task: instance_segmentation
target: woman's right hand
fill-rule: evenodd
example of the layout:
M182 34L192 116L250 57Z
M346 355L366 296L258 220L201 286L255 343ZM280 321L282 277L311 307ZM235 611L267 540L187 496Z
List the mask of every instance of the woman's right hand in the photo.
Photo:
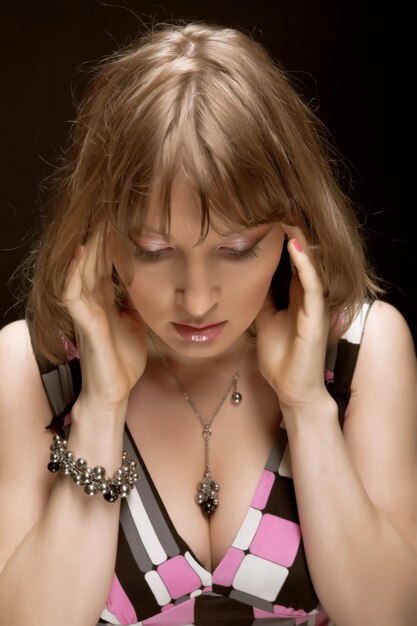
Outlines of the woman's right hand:
M97 230L84 246L79 246L69 267L63 301L73 321L82 370L82 389L78 401L96 413L115 413L125 406L131 389L142 375L146 365L147 345L147 338L145 325L136 311L128 310L117 310L114 287L110 279L112 264L109 252L104 260L99 252L99 246L101 233Z

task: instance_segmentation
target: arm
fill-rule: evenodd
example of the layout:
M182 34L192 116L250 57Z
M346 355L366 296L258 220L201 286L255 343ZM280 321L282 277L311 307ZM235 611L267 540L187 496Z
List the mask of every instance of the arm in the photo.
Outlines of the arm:
M44 429L50 418L50 411L30 345L30 341L25 323L20 321L2 330L0 336L0 488L3 505L0 525L0 624L19 626L38 622L45 626L66 625L93 626L104 606L114 568L117 541L119 508L118 503L109 504L100 497L89 498L69 480L59 476L52 476L47 470L51 434ZM122 447L123 419L113 421L120 426L103 429L99 438L74 424L69 445L79 456L83 455L92 463L102 464L110 470L120 465Z
M417 475L416 362L410 333L399 313L387 304L375 303L370 311L353 381L353 392L343 435L338 424L336 410L325 402L287 418L294 482L308 563L316 590L325 608L338 626L366 626L414 625L417 613Z
M298 228L289 228L288 234L302 242L302 252L290 240L289 251L297 272L293 277L288 311L274 311L271 303L266 303L257 320L260 369L277 393L287 429L291 454L294 483L307 558L314 585L322 604L337 626L390 626L394 624L413 626L417 612L417 552L416 523L417 495L415 487L417 470L416 439L416 360L410 333L401 315L389 305L375 303L370 312L353 382L353 391L344 433L340 430L335 403L325 388L322 374L329 322L320 282L308 255L308 245Z
M116 553L120 502L108 503L100 495L90 498L68 478L60 475L51 476L46 469L52 437L45 430L51 415L32 350L26 324L20 321L2 330L0 336L0 486L3 505L0 534L0 626L23 626L38 622L45 626L94 626L104 606L113 575ZM72 410L72 422L68 445L77 457L85 457L91 466L103 465L109 473L121 464L123 434L127 402L131 388L142 374L146 359L146 334L142 323L133 314L119 313L114 305L114 294L100 289L103 270L97 259L98 238L93 238L71 264L64 300L74 321L81 358L83 380L81 393Z

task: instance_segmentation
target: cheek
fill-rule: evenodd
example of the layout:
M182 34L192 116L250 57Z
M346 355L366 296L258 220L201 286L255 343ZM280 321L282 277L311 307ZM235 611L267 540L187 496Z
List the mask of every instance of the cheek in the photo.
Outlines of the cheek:
M246 289L247 299L252 311L256 311L260 309L270 288L272 278L274 271L269 272L262 271L251 277L246 281L247 288Z
M155 275L155 272L149 272L142 268L141 271L134 271L133 279L130 285L127 286L127 290L130 300L134 307L145 321L149 321L158 316L161 311L165 310L169 302L169 294L171 290L167 287L166 282L161 274Z
M253 284L253 293L254 303L256 310L256 314L260 310L271 286L271 283L281 258L284 244L284 237L282 237L278 245L271 250L267 256L266 261Z
M234 306L239 309L243 313L247 312L250 316L255 317L261 308L270 288L272 279L281 256L281 248L278 254L275 252L268 261L268 263L259 263L241 274L234 286L230 291L229 295L233 298Z

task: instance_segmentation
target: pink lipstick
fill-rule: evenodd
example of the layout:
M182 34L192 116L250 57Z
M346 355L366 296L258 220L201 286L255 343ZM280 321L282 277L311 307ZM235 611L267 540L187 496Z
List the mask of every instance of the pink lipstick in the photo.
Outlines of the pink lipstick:
M197 325L186 325L173 322L173 326L181 337L185 340L198 343L199 342L208 342L217 338L220 334L226 324L226 321L215 324L205 324L201 326Z

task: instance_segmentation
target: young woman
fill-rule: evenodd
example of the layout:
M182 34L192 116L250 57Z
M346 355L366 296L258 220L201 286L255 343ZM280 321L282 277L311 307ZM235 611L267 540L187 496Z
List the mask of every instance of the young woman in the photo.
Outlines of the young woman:
M357 220L332 171L332 158L319 123L263 48L239 31L200 24L159 28L101 64L79 109L65 166L61 169L47 227L35 256L26 319L5 327L0 334L0 484L2 499L0 538L0 625L41 626L259 624L365 626L412 626L417 620L416 362L412 338L403 317L392 306L377 300L379 287L366 262Z

